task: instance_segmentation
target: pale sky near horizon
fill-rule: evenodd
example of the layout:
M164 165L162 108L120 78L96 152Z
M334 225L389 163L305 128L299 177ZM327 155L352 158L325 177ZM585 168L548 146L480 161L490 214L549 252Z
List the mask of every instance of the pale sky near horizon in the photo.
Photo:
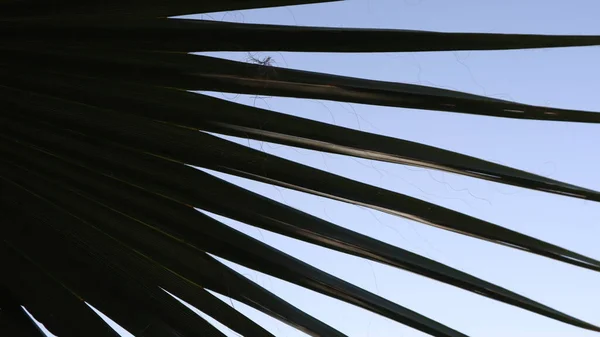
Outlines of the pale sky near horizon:
M437 112L298 99L260 97L214 93L218 97L330 123L424 143L483 158L600 191L600 126L554 122L523 121ZM256 58L272 57L276 66L287 67L376 79L429 85L541 105L600 111L600 47L479 52L357 54L263 52L254 54ZM363 208L215 173L254 191L356 231L423 255L502 286L594 324L600 325L600 274ZM315 167L423 199L505 226L600 260L600 204L507 186L435 171L363 160L235 138L241 143ZM501 1L449 1L370 0L200 15L196 18L253 23L508 33L577 34L600 34L600 3L596 1ZM592 337L600 335L559 322L400 270L333 252L218 217L231 226L337 276L472 336L501 337ZM272 292L352 337L414 337L427 335L379 316L259 273L235 265L237 270ZM277 336L293 337L306 335L234 301L226 300ZM248 53L210 53L210 55L248 62Z

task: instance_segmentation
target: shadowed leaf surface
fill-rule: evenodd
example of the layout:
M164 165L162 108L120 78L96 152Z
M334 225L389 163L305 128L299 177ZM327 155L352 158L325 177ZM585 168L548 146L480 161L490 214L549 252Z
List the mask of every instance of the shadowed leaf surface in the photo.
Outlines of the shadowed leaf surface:
M253 226L323 247L402 269L588 330L600 332L600 328L504 288L419 255L369 237L262 196L192 167L196 166L378 210L471 237L514 248L599 272L600 260L576 253L577 247L564 248L439 205L323 171L218 138L210 133L253 139L324 152L445 171L485 180L599 202L600 192L455 152L401 139L359 131L235 103L193 92L197 90L328 100L506 118L600 124L599 112L536 106L420 85L386 82L231 61L188 53L202 51L394 52L517 49L600 45L600 36L559 36L305 27L231 23L169 18L177 15L322 2L318 1L142 1L0 0L0 189L4 225L0 230L0 259L9 271L0 282L0 333L13 336L43 336L21 305L54 334L62 336L117 336L89 305L93 306L135 336L223 336L222 332L171 296L178 297L242 336L274 336L267 330L213 295L210 290L239 301L313 336L345 336L339 331L266 290L212 257L219 257L378 314L434 336L466 336L462 332L352 284L244 234L198 211L208 211Z

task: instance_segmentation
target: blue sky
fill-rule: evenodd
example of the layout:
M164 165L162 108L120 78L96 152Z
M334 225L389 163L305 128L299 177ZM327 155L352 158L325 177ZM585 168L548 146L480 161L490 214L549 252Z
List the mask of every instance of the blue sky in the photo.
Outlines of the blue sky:
M600 190L599 126L553 122L522 121L446 113L299 99L271 98L213 93L218 97L330 123L429 144L483 158L590 188ZM535 104L600 111L600 99L597 94L600 83L600 47L519 51L363 54L315 54L264 52L255 54L256 58L273 57L275 65L375 79L424 84ZM382 213L284 189L218 174L252 190L351 229L431 258L505 287L595 324L600 324L600 274L462 236ZM521 189L435 171L363 160L241 139L229 139L318 168L423 199L470 214L600 259L600 204ZM372 0L203 15L202 18L237 22L344 27L362 27L507 33L578 34L600 34L597 18L600 8L598 1L419 1L415 0L377 1ZM337 253L221 218L231 226L331 273L472 336L592 337L597 335L400 270ZM420 332L335 300L241 267L233 266L252 280L352 337L427 336ZM226 300L278 336L306 336L299 332L236 302ZM248 62L248 53L210 53L216 56Z

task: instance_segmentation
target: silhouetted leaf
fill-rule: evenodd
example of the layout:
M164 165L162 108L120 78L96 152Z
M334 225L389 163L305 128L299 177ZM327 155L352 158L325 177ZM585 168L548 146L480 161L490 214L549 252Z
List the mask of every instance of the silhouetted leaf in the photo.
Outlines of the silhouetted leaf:
M366 309L436 336L465 336L455 330L333 276L231 228L193 208L205 210L296 239L400 268L591 331L599 328L493 284L418 255L348 230L239 187L190 166L197 166L371 208L600 272L600 261L450 209L273 156L212 136L206 132L254 139L344 155L436 169L526 188L597 201L600 193L480 159L413 142L358 131L229 102L186 91L199 90L320 99L511 118L571 122L600 123L600 113L529 105L432 87L369 80L231 61L185 53L205 51L393 52L518 49L599 45L600 36L557 36L306 27L231 23L166 17L219 11L326 2L314 0L250 0L246 1L136 0L0 0L0 204L4 225L0 227L0 260L7 271L0 281L0 334L14 336L44 336L21 306L59 336L113 336L117 335L86 303L94 307L137 336L224 336L221 332L168 294L173 294L243 336L272 336L269 332L211 294L208 289L237 300L314 336L345 336L338 331L265 290L213 258L211 254Z

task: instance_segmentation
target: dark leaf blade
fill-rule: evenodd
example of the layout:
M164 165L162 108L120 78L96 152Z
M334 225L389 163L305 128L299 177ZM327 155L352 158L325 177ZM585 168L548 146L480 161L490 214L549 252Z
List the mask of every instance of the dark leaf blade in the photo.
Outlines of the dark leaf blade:
M197 101L214 110L203 114L211 117L193 117L189 111L184 111L180 114L172 108L166 121L173 123L237 137L249 138L308 149L394 163L435 169L525 188L596 201L600 201L600 192L577 186L488 161L435 147L414 142L345 128L278 113L204 96ZM206 120L197 121L201 118Z
M3 275L3 282L9 292L25 306L37 320L43 324L49 331L58 336L79 336L118 337L119 335L109 326L80 299L72 291L49 276L46 271L37 266L25 255L7 241L7 237L3 235L4 239L0 246L0 260L4 267L17 272L7 275ZM5 216L11 211L3 207ZM10 224L10 216L5 219ZM44 335L40 331L38 335Z
M154 50L185 52L210 51L285 51L308 52L401 52L479 50L497 50L588 46L600 45L600 36L594 35L582 36L562 35L506 34L478 33L453 33L410 30L310 27L237 23L199 20L158 18L154 19L136 19L128 17L124 19L102 16L97 19L85 20L36 20L5 22L0 23L0 33L11 31L12 35L6 35L10 40L33 41L41 45L44 41L64 45L104 46Z
M312 98L523 119L600 123L600 113L534 106L438 89L333 76L271 67L268 61L254 60L259 66L185 55L188 51L237 51L264 50L336 52L495 50L599 45L600 36L545 36L522 34L490 34L253 25L165 18L169 16L211 11L319 2L315 0L224 0L220 2L184 0L48 0L0 0L0 102L4 110L0 118L0 171L0 208L5 226L0 226L0 260L12 273L0 282L0 291L7 286L61 336L89 335L84 327L102 336L103 323L83 301L111 314L133 334L154 337L223 336L219 332L164 293L163 289L198 304L238 329L239 334L270 336L232 312L203 288L221 292L239 300L313 335L343 336L336 331L253 284L208 255L204 250L299 284L395 318L440 336L457 333L354 288L194 211L192 205L300 239L395 266L597 332L598 328L471 276L342 229L232 185L207 173L194 171L189 164L369 207L598 271L600 262L487 222L411 198L252 151L197 130L244 136L328 152L434 168L519 186L599 201L597 192L437 149L301 121L296 126L337 133L351 138L322 136L291 127L294 118L270 119L277 127L262 128L259 122L237 118L243 113L265 115L212 104L232 113L203 118L199 126L190 115L165 116L164 112L142 111L150 104L141 91L134 114L113 102L98 104L99 95L90 94L85 101L76 94L40 89L36 76L42 72L46 84L57 84L67 75L99 77L107 81L95 88L100 92L111 90L111 83L149 84L157 89L202 90ZM229 201L249 200L254 209L240 209ZM184 233L191 234L197 247L183 247ZM29 133L37 128L44 130L44 141ZM26 320L9 328L18 330L32 323ZM206 190L193 191L200 181L208 184ZM195 185L186 186L182 178L192 176ZM69 326L66 317L78 319L76 328ZM184 174L169 180L164 177L167 172ZM190 229L195 222L205 225L199 232ZM138 165L145 161L156 165L148 168ZM315 181L297 174L315 174ZM0 322L4 303L0 294ZM96 147L108 151L95 155ZM23 310L10 313L23 317Z
M118 179L134 186L141 186L161 196L176 200L183 205L192 205L291 237L407 270L498 300L574 325L594 330L594 326L502 288L417 255L358 234L252 193L204 173L176 164L149 158L143 160L137 159L140 155L113 147L109 148L81 144L73 138L61 141L49 139L42 130L32 130L30 140L38 141L55 153L61 153L62 160L92 160L83 152L64 152L66 148L60 149L60 143L85 149L96 157L104 159L104 163L94 162L88 169L103 172L104 176ZM103 200L115 207L126 207L129 212L138 209L136 217L143 218L148 216L146 208L154 209L158 218L162 212L165 222L182 223L204 222L201 236L210 236L209 245L217 245L209 249L222 252L221 245L228 246L227 242L219 243L222 237L232 237L226 234L220 235L223 229L207 223L187 206L179 207L180 211L168 210L165 204L124 186L118 186L106 181L94 185L105 194L112 194ZM52 155L35 163L36 155L25 150L18 151L14 150L12 156L19 156L18 152L23 152L19 160L38 170L48 171L47 163L54 161ZM82 174L68 167L60 166L55 173L63 184L78 184L71 178ZM79 188L88 189L95 183L88 181L84 184L79 182ZM199 233L192 231L183 236L189 238L198 238ZM221 256L232 261L247 265L231 255ZM249 248L253 245L244 241L237 246ZM236 200L235 205L246 205L246 207L229 206L232 200ZM123 199L122 194L128 195L134 202ZM239 254L244 256L260 249L252 249L247 253ZM148 218L145 222L153 222L155 218ZM24 125L13 129L25 130ZM163 181L160 186L152 181ZM182 213L193 215L182 218ZM107 160L114 163L106 166ZM208 243L198 243L203 247ZM122 191L116 194L110 191Z
M273 337L271 334L205 290L200 285L193 283L177 274L177 270L171 271L156 263L139 264L144 268L138 269L145 280L157 282L156 284L184 300L236 332L244 336L252 336ZM72 210L75 214L92 223L100 229L110 234L111 227L114 235L114 227L118 228L120 232L128 232L130 241L145 236L142 231L131 231L133 219L127 218L123 219L122 216L112 213L110 208L99 203L95 204L88 202L83 194L77 197L72 193L68 194L63 191L65 183L51 185L33 174L27 174L27 168L35 168L35 161L31 162L14 155L0 143L4 160L17 160L22 166L14 166L23 170L23 175L36 182L35 186L45 198L55 198L58 204ZM148 246L158 250L170 251L174 248L165 249L160 240L149 241ZM41 170L47 169L47 166L56 167L50 159ZM181 259L190 263L198 259ZM107 207L103 211L102 207Z
M40 243L40 237L28 238L21 235L2 233L14 245L18 245L20 249L29 252L38 262L43 262L46 267L52 269L52 276L57 279L76 288L88 301L132 334L156 337L172 337L191 336L178 329L174 328L165 323L161 317L147 308L132 300L131 293L122 291L123 283L116 287L113 280L114 274L100 275L85 267L79 254L76 259L71 255L66 255L63 249L67 244L63 241L48 241L54 238L51 232L47 232L45 228L39 229L39 218L26 216L14 219L13 224L20 227L35 228L40 234L50 234ZM49 250L48 243L53 244L60 243L62 247ZM38 251L44 247L46 256L41 256ZM54 258L50 263L44 258ZM43 300L49 300L43 296L39 296ZM80 336L83 334L76 334L72 336ZM33 243L39 244L34 248ZM130 314L135 311L135 315Z
M0 167L0 172L4 190L13 192L9 201L5 196L2 201L4 205L9 205L13 221L18 221L19 214L27 213L16 228L6 228L3 234L17 247L25 250L45 266L58 266L51 271L57 275L52 278L61 279L67 278L67 283L81 283L73 280L79 274L71 270L76 266L81 268L81 273L91 272L102 286L116 288L120 294L127 294L128 301L139 301L147 305L170 325L173 332L167 335L194 336L201 331L205 336L224 337L221 332L146 279L144 281L137 272L143 272L144 267L129 250L69 212L48 201L43 196L45 187L43 183L25 170L16 170L17 167L3 163ZM60 254L61 250L57 248L52 253L48 251L58 243L64 247L62 258L58 258L53 254ZM66 263L76 251L79 260ZM24 205L35 206L35 211L28 210ZM33 237L25 230L36 232ZM82 336L81 331L73 336ZM23 177L33 178L25 181ZM134 330L134 335L141 332Z
M462 154L405 140L359 131L231 102L208 96L168 88L110 82L87 78L54 75L52 82L44 80L44 74L37 73L35 78L28 82L31 87L64 98L75 97L81 102L174 124L238 137L249 138L315 150L401 164L431 168L525 188L596 201L600 201L600 192L595 191ZM114 89L108 92L101 89L110 84Z
M156 123L106 110L95 109L91 107L40 95L27 95L28 101L19 100L20 91L4 89L0 93L12 92L12 95L2 97L8 102L13 101L21 111L41 120L50 120L59 121L62 125L84 131L101 139L109 138L116 142L122 142L130 147L184 163L207 168L338 200L368 207L462 234L520 249L592 270L600 271L600 261L582 255L482 220L411 197L358 182L254 150L242 146L207 134ZM49 107L53 109L52 113L48 114Z
M198 83L185 88L192 90L206 90L248 94L319 99L426 110L443 111L485 116L520 119L590 123L600 123L600 113L596 112L537 106L490 98L456 91L411 84L369 80L261 65L214 59L204 56L194 55L205 58L197 64L205 63L212 65L189 76L190 85L196 77Z
M57 1L31 0L5 0L0 5L0 18L42 18L47 19L76 18L80 20L84 17L93 18L135 18L164 17L224 11L262 8L330 2L337 0L225 0L217 1L181 0L154 0L150 1L136 0L123 1L119 0L101 1L86 1L64 0Z
M285 322L296 328L314 335L335 336L345 336L332 328L297 309L241 276L203 253L199 255L186 253L186 259L175 258L167 256L172 252L183 253L187 250L180 245L172 245L165 249L160 249L166 247L159 241L151 241L140 246L141 240L146 238L143 232L139 232L137 238L134 232L134 240L138 240L137 247L154 256L163 257L161 261L178 272L207 287L229 297L236 299ZM44 185L36 176L30 174L27 183L38 189L45 190L44 195L60 198L59 188L54 192ZM146 273L136 265L138 277ZM111 263L123 259L118 256L112 256ZM69 202L76 203L77 199L70 198ZM174 284L162 284L168 288ZM218 310L219 306L208 309ZM165 306L173 308L173 304ZM169 295L163 294L162 299ZM154 297L161 294L154 293ZM172 299L166 303L176 301ZM4 171L5 175L11 173ZM265 335L264 332L258 335ZM136 300L140 300L139 296Z
M227 257L256 269L297 284L358 306L435 336L444 337L459 337L464 335L424 316L334 277L288 256L281 252L269 248L260 242L252 240L232 230L228 230L224 225L218 226L213 225L209 230L217 233L212 239L217 243L215 247L228 247L225 252L231 252ZM70 198L63 201L63 207L70 206L76 210L85 209L80 200L76 198ZM59 198L66 198L55 188L47 188L44 195ZM30 174L26 183L41 189L44 184ZM152 241L151 247L155 250L162 248L157 245L157 241ZM114 223L114 219L105 218L103 223ZM185 240L193 241L195 237L190 237ZM255 259L248 257L259 254ZM95 217L100 218L100 214L96 213ZM169 251L174 248L160 250ZM26 170L22 166L21 171ZM219 236L223 241L219 242Z
M520 119L590 123L600 123L600 112L595 112L528 105L455 91L411 84L377 81L239 62L204 56L173 53L112 51L82 52L79 48L66 51L27 51L4 50L0 55L0 65L8 59L15 64L23 61L23 69L0 68L4 75L4 84L11 86L35 86L38 80L24 75L25 69L38 67L45 72L52 68L54 72L61 71L117 81L133 82L189 90L204 90L263 95L320 99L416 109L452 112L486 116Z
M185 160L195 165L267 183L366 207L414 220L426 224L496 243L523 250L596 271L600 271L600 261L582 255L502 227L422 200L354 181L279 158L261 153L234 143L225 144L226 141L214 137L214 147L220 150L219 154L214 153L214 162L199 161L195 162L191 158ZM216 157L222 160L217 164Z
M7 288L0 287L0 335L4 336L25 337L47 337L29 316L18 301L17 302Z

